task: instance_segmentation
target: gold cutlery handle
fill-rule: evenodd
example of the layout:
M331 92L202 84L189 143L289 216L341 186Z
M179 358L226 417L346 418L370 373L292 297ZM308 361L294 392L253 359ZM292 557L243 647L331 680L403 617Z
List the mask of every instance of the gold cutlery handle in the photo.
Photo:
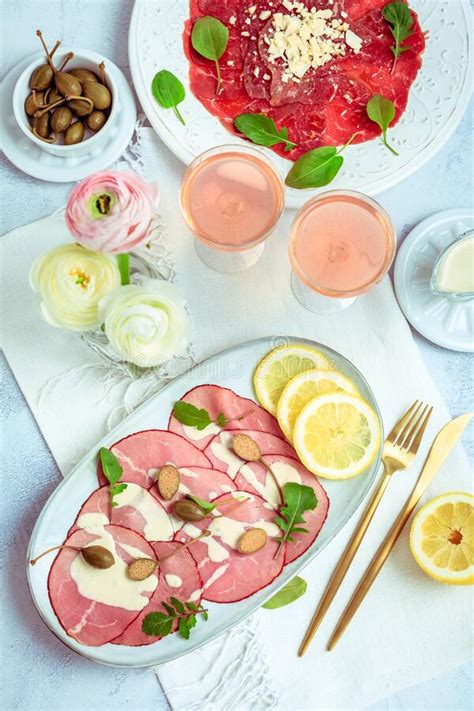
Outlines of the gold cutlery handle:
M398 517L374 556L368 568L365 572L364 577L359 584L345 609L327 645L327 650L332 650L349 624L373 583L387 559L404 527L411 515L418 502L421 495L415 491Z
M317 609L309 625L302 642L298 651L298 656L303 656L317 631L339 588L360 546L368 527L383 496L390 479L391 474L385 473L374 493L370 502L365 511L361 521L349 542L339 563L336 568Z

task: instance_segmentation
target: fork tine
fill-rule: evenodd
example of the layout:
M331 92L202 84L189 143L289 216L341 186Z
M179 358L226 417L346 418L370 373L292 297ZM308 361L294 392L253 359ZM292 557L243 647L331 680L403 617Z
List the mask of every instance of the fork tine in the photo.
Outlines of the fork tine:
M388 441L393 444L396 442L398 436L402 429L409 420L418 404L418 400L416 400L407 411L403 416L395 425L387 437Z
M421 403L421 409L417 414L416 421L413 422L409 430L407 430L402 440L397 445L402 449L408 451L410 443L414 438L430 406Z
M405 424L393 444L401 448L403 442L409 432L413 430L413 426L417 419L425 404L421 401L416 401L418 402L417 406L412 413L411 416Z
M433 407L430 407L428 411L425 416L425 418L420 427L416 435L412 441L408 450L410 454L416 454L418 450L429 420L433 411Z

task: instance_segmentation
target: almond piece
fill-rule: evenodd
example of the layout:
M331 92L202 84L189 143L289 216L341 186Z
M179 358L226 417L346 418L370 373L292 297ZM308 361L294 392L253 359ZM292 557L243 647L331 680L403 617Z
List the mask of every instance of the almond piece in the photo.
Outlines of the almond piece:
M180 477L178 469L172 465L166 465L161 468L157 476L157 484L159 493L162 498L167 501L171 500L174 497L178 490L180 482Z
M131 580L136 581L142 581L146 579L152 575L155 571L157 567L157 562L151 559L145 558L137 559L128 565L128 576Z
M257 444L250 436L243 434L238 434L233 436L231 446L236 455L240 458L246 461L259 461L261 457L261 453Z
M262 529L258 528L254 528L246 531L239 539L237 545L237 550L243 554L252 554L264 547L268 540L267 533Z

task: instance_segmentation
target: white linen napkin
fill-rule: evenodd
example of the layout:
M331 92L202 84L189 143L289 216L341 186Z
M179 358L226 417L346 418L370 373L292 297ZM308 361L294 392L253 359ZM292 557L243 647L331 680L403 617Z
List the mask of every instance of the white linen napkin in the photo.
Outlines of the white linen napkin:
M165 229L162 262L185 293L193 323L192 342L196 360L248 339L277 333L312 338L340 351L360 368L372 386L388 430L414 398L422 398L436 407L417 461L410 471L396 475L348 575L309 652L303 659L296 658L297 647L333 569L361 514L356 514L335 539L302 573L309 585L306 595L289 607L271 611L262 609L246 622L198 652L157 668L158 676L173 710L248 711L255 709L355 709L373 703L398 690L451 669L468 658L472 647L470 589L441 586L421 572L409 552L407 527L385 567L335 651L326 653L324 645L360 576L411 490L434 434L448 419L447 411L413 341L410 330L397 305L389 278L338 316L320 317L303 310L291 293L286 245L292 213L286 214L267 245L261 261L246 272L230 276L211 272L201 263L179 213L178 190L183 168L161 145L151 129L139 129L140 167L148 179L157 179L161 193L160 213ZM43 220L14 231L2 238L4 304L14 304L4 312L2 348L63 474L121 417L161 384L156 379L132 381L103 362L73 334L53 329L39 320L28 284L27 273L35 256L69 238L60 212ZM445 491L471 489L468 464L461 447L457 445L430 488L428 498Z

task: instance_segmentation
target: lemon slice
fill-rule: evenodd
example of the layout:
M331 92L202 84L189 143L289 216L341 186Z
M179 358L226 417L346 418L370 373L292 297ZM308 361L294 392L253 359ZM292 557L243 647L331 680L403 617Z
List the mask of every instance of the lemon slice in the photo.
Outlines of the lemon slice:
M424 572L439 582L457 585L474 584L474 496L468 493L458 492L449 492L435 498L420 509L413 521L410 536L410 548L415 559Z
M258 363L254 376L254 386L257 397L261 405L273 415L277 414L277 406L281 393L288 382L301 372L317 368L324 370L330 370L329 360L318 350L304 344L295 344L293 345L282 345L273 350Z
M311 472L325 478L334 479L345 479L353 477L364 471L374 460L379 449L381 438L381 428L378 416L371 406L361 397L341 392L335 392L315 397L306 404L296 419L293 434L293 444L301 461Z
M358 389L349 378L336 371L308 370L298 375L288 382L283 391L278 402L277 411L277 416L279 424L286 437L291 441L295 422L298 415L306 404L315 397L327 393L344 391L355 395L359 395Z

